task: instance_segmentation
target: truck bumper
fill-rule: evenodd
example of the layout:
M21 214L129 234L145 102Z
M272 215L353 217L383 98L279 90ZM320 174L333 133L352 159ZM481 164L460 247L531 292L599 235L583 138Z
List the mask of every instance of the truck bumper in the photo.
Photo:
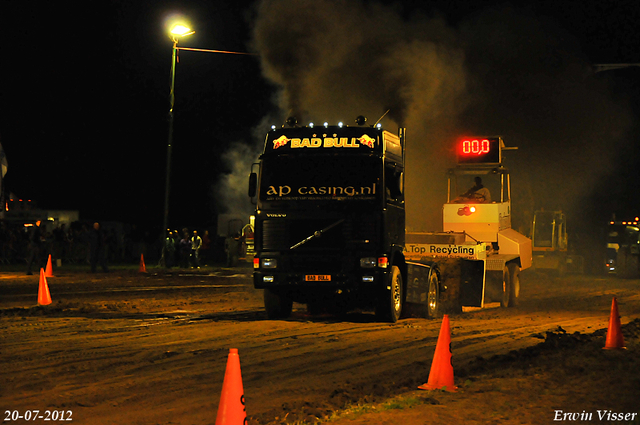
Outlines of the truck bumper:
M310 289L314 289L332 291L369 291L375 289L381 288L388 282L390 271L387 269L383 270L377 269L363 269L356 272L347 273L319 274L309 275L309 274L275 271L254 271L253 275L254 285L256 289L301 290Z

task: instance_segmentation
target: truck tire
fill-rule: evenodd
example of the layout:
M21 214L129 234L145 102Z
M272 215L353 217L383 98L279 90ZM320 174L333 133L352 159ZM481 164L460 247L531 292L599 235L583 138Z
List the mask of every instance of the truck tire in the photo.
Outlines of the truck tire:
M264 291L264 304L268 319L282 319L287 318L291 315L292 309L293 301L284 295L276 292L267 288Z
M502 290L500 303L503 308L516 307L519 295L519 272L520 270L518 265L514 263L510 263L503 269L502 278Z
M436 273L432 271L429 276L429 282L427 296L427 314L429 318L437 318L439 313L440 299L439 300L440 294L439 281L438 277Z
M376 315L379 319L393 323L397 322L401 315L404 297L403 279L400 269L394 265L391 270L391 274L389 284L383 288L382 293L378 301L376 311Z
M509 302L508 307L515 307L519 304L520 284L520 277L519 279L520 271L520 267L515 263L511 263L507 265L510 281L510 291Z

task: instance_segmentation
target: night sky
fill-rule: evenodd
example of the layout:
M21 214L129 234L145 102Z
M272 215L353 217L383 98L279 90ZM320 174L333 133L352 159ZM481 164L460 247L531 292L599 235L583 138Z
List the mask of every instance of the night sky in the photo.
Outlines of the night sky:
M165 21L173 12L186 16L197 33L180 42L180 46L266 54L278 50L255 41L253 30L256 20L273 28L296 26L295 14L266 20L264 8L279 2L263 2L262 10L251 1L129 1L65 2L38 1L32 2L3 2L0 19L4 34L0 72L0 139L10 166L4 182L7 191L20 198L35 200L42 209L79 209L81 219L122 221L160 230L163 214L168 102L172 42L166 33ZM254 160L265 131L289 112L284 110L279 82L265 73L264 57L181 51L177 68L170 218L171 227L214 225L216 213L233 212L238 191L246 193L245 175L234 176L234 163L243 163L246 169ZM640 63L640 5L635 1L586 1L578 2L549 1L518 3L459 1L332 2L339 4L364 4L360 10L375 10L376 4L408 26L438 20L452 36L441 42L450 46L465 42L467 63L480 63L483 52L470 46L475 39L481 47L490 27L504 25L503 19L531 23L539 37L532 41L523 36L518 43L540 43L538 49L529 48L527 55L546 55L551 48L556 56L570 48L570 55L582 64ZM589 76L609 88L614 105L624 104L631 117L623 135L616 135L625 142L610 145L615 152L606 154L617 165L600 172L582 199L585 215L603 216L613 209L627 215L640 208L638 192L640 67ZM310 1L285 1L289 8L309 8ZM477 122L464 130L484 129ZM230 189L236 190L236 196L224 194ZM540 81L553 81L546 74ZM509 52L502 59L510 63ZM596 149L589 155L598 158ZM504 131L497 127L492 134Z

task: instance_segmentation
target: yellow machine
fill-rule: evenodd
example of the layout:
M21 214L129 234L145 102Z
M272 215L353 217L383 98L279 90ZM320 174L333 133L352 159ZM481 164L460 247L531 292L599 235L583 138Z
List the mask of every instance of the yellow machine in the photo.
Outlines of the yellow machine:
M449 194L447 202L443 207L443 232L433 233L406 233L405 255L410 260L432 260L442 273L443 285L449 292L454 291L462 308L481 308L498 302L505 307L517 305L520 291L519 272L532 266L531 240L511 228L511 208L509 171L502 166L502 151L507 149L500 137L464 139L458 147L458 166L449 172ZM472 178L477 184L459 197L454 195L461 192L458 186L468 183Z
M553 271L562 276L565 272L582 273L583 269L583 257L569 254L568 249L567 220L565 214L561 211L551 211L539 210L534 213L532 229L533 259L533 268L540 271Z
M533 265L538 270L554 270L561 274L565 274L567 263L567 248L568 244L566 224L566 217L562 211L551 211L539 210L534 213L532 232L533 254Z

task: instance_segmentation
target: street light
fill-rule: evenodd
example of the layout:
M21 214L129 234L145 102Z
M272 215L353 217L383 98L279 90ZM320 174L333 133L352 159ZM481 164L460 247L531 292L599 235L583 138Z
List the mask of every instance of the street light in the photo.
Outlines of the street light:
M173 128L175 94L174 93L175 84L176 62L178 48L177 47L179 37L188 36L196 32L181 24L177 24L172 27L170 31L170 36L173 42L171 74L170 95L169 123L167 147L166 172L165 193L164 211L163 232L165 242L168 235L167 233L169 209L170 185L171 164L172 152ZM166 265L165 251L163 246L162 255L162 264Z

